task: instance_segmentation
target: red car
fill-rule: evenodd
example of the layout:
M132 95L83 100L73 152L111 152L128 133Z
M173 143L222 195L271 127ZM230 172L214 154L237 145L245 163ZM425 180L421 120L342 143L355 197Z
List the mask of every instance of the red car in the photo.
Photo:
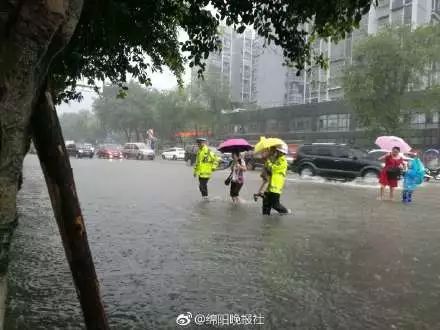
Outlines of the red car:
M107 144L109 145L104 145L100 146L96 154L98 158L113 159L122 159L123 155L121 150L121 146L117 145Z

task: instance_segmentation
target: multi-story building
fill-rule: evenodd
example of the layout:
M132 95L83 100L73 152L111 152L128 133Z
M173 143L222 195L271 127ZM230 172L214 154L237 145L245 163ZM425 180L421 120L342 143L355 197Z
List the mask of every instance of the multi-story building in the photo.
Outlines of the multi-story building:
M377 33L382 28L387 26L404 25L406 24L415 27L427 24L434 19L438 20L440 17L440 0L378 0L378 7L372 6L368 14L363 17L360 23L359 29L355 30L344 39L336 44L329 41L331 40L317 40L313 46L315 50L325 54L329 60L329 65L328 69L322 69L318 67L312 67L308 75L306 80L310 86L309 91L304 100L304 103L310 103L339 100L343 98L344 95L341 82L341 77L345 66L351 63L353 47L358 41L368 35Z
M328 59L328 68L324 69L318 66L311 67L298 74L296 68L289 68L283 65L284 61L281 48L273 45L264 46L264 40L256 35L254 31L248 29L242 35L235 33L231 28L223 28L222 34L223 50L217 54L211 54L208 61L208 71L217 74L221 72L230 85L231 98L233 102L244 104L252 103L264 108L277 106L341 100L344 96L341 79L345 66L352 63L352 54L354 45L361 39L378 31L385 26L408 24L414 27L426 24L434 20L440 21L440 0L379 0L377 7L373 6L369 12L362 19L358 28L337 43L332 42L328 39L319 39L312 44L315 52L324 54Z
M206 63L206 70L204 74L208 78L221 80L218 82L229 86L231 99L234 103L240 103L245 104L252 103L253 99L253 92L255 89L253 75L255 71L254 67L253 52L253 44L255 33L253 30L246 30L243 34L239 34L229 27L221 27L220 36L222 44L221 52L211 53ZM191 84L197 84L197 70L192 70Z

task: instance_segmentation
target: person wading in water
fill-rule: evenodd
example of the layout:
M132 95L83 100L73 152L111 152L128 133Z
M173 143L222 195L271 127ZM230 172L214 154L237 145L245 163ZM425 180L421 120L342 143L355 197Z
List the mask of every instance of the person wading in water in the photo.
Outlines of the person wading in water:
M394 195L394 189L398 186L398 182L404 169L404 163L403 159L400 154L400 147L394 147L391 152L378 159L385 161L385 166L382 170L379 177L380 189L380 200L384 200L384 193L387 186L390 188L389 199L393 201Z
M208 148L207 143L207 139L203 138L199 138L196 140L198 148L194 170L194 177L198 177L199 181L199 189L201 193L203 199L208 199L208 187L207 185L212 173L218 166L219 160L217 156Z
M271 149L271 156L266 162L265 167L269 173L268 182L269 184L263 198L263 205L262 209L263 215L270 215L271 209L275 209L279 213L284 215L292 212L280 203L280 199L285 182L288 166L286 158L286 154L288 153L288 149L287 145L281 145Z
M240 156L240 152L233 152L232 155L233 158L231 166L230 185L230 195L234 203L240 203L239 194L244 182L244 173L247 168L244 160Z

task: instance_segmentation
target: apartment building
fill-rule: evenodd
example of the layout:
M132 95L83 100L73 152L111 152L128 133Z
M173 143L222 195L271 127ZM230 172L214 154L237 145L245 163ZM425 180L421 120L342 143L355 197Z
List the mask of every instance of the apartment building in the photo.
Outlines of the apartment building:
M329 58L329 68L325 70L318 67L313 67L305 80L309 87L303 103L311 103L340 100L345 96L341 84L341 77L345 66L351 63L353 46L358 41L367 35L374 34L386 26L402 25L406 24L415 27L427 24L440 18L440 0L379 0L377 7L372 7L367 15L363 17L360 23L360 27L336 44L322 39L315 42L314 49L323 53Z
M208 60L207 74L221 74L222 79L229 83L232 102L240 104L254 104L262 108L309 103L315 103L341 100L344 96L341 79L345 67L352 63L352 54L354 45L361 39L378 31L384 27L393 25L410 24L414 27L426 24L432 21L440 21L440 0L379 0L377 7L372 7L368 14L363 17L359 27L338 43L334 43L327 39L318 39L313 45L314 50L325 55L329 60L329 65L327 69L323 69L318 66L314 66L298 74L296 68L289 68L283 65L284 61L281 48L273 45L264 45L265 41L250 29L239 35L228 27L223 27L221 33L223 47L221 53L211 54Z
M218 79L220 84L226 84L229 86L231 99L235 104L248 104L254 102L253 94L255 90L255 81L252 76L255 72L254 66L253 51L255 32L250 29L241 34L236 33L231 27L222 27L220 33L220 37L222 44L221 52L211 53L206 63L205 77L209 77L212 79ZM199 83L197 76L197 69L192 69L191 84L195 84Z

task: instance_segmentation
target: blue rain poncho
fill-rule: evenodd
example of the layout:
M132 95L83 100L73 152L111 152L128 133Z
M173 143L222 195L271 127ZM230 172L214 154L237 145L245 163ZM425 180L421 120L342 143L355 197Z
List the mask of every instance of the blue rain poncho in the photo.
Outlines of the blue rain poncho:
M424 179L425 172L425 168L423 164L419 158L415 158L415 159L410 160L408 164L408 169L404 174L403 188L407 191L414 191L419 185L423 183Z

